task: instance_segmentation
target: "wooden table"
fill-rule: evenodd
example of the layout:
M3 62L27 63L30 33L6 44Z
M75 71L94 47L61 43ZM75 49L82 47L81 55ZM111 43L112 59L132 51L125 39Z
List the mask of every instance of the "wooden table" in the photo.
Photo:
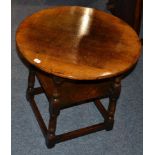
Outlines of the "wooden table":
M16 40L19 56L29 64L29 73L27 93L27 98L30 103L41 129L46 140L47 147L51 148L57 143L104 129L109 130L113 129L114 119L114 115L116 106L116 102L120 94L122 78L134 67L140 55L141 44L138 37L134 30L124 22L118 18L99 10L88 8L73 6L62 6L60 7L50 8L42 10L26 18L20 25L16 34ZM97 108L101 113L104 118L104 122L91 126L59 135L55 135L57 118L61 109L62 109L88 102L93 100ZM45 93L49 102L49 111L50 115L48 128L45 124L34 99L34 96L41 93ZM108 109L104 108L99 99L108 97L110 99ZM40 83L40 87L34 89L35 76L37 77Z

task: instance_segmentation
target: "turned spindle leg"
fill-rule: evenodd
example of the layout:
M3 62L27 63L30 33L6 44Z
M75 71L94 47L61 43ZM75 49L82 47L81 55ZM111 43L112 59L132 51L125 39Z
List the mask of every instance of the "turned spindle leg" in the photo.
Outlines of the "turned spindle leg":
M116 78L114 81L114 82L111 95L109 98L108 114L108 116L106 120L105 119L106 125L106 130L108 131L113 129L114 121L114 117L116 106L117 101L120 95L121 87L121 80L120 78Z
M56 137L55 132L56 130L57 118L60 112L60 106L59 95L60 97L58 90L59 84L60 84L58 80L59 79L53 78L54 85L53 94L51 101L49 103L49 109L50 117L48 129L46 143L48 148L50 148L54 147L54 146L56 142Z
M32 91L34 87L35 79L35 71L31 69L29 70L28 83L28 87L26 93L26 97L28 101L33 97Z

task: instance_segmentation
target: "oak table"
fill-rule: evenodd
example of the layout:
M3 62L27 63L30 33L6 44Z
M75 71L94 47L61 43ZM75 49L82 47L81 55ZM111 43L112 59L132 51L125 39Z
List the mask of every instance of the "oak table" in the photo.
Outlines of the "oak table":
M27 94L27 100L29 101L40 127L45 138L47 147L51 148L57 143L71 139L104 129L108 131L113 128L116 103L121 91L121 79L135 66L140 54L141 45L138 37L135 31L127 24L118 18L114 16L95 9L76 6L61 6L57 7L44 9L26 18L19 26L16 33L16 42L19 56L28 63L29 71ZM58 115L62 109L88 102L89 101L93 101L97 108L104 118L103 122L84 128L59 135L55 134ZM34 96L41 93L45 93L49 102L49 111L50 115L48 127L46 126L34 99ZM100 101L101 98L109 98L109 105L107 110ZM35 77L37 77L40 83L40 87L34 88Z

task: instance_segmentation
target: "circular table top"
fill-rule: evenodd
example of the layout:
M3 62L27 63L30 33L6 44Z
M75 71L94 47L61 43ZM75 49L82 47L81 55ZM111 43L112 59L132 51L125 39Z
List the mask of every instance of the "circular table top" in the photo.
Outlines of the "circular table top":
M71 79L82 80L90 80L107 78L115 76L123 73L129 70L137 61L140 55L140 49L141 47L139 39L135 31L129 26L124 22L118 18L114 16L101 11L95 9L75 6L63 6L59 7L45 9L33 14L25 19L20 25L17 31L16 36L16 40L17 46L21 55L30 63L40 69L48 73L67 78Z

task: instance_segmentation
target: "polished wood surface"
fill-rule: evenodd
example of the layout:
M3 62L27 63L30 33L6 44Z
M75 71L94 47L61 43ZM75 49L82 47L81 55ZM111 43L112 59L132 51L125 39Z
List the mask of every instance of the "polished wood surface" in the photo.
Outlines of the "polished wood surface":
M62 7L51 8L45 9L33 14L25 19L21 24L18 29L16 34L16 38L17 46L21 55L30 63L40 69L48 73L67 78L71 79L82 80L90 80L101 79L111 77L122 74L130 69L137 61L139 57L141 48L139 39L137 35L133 29L121 20L118 18L99 10L88 8L73 6L60 6Z

